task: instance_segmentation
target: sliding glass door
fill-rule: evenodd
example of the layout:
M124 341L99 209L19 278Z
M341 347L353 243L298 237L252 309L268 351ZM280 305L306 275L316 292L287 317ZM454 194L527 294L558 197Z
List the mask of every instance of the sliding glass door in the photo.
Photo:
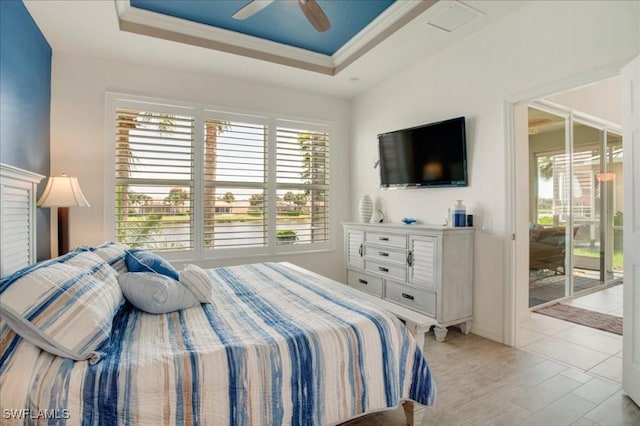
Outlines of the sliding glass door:
M622 141L619 129L602 122L543 104L532 104L529 109L530 195L529 253L530 265L529 307L537 306L616 283L622 278L623 269L621 240L622 208Z
M612 131L607 131L606 136L606 171L603 177L607 189L606 193L608 196L606 206L608 214L606 218L607 222L606 230L608 243L605 247L605 280L614 284L622 283L624 269L623 248L623 201L624 197L623 190L623 152L622 137L621 133Z
M571 188L570 183L571 155L569 142L570 138L570 129L567 125L568 116L564 116L541 109L529 107L530 208L529 233L529 307L534 306L565 297L569 292L570 282L566 280L566 271L571 270L570 259L567 255L566 226L571 208Z
M571 206L573 224L572 259L573 291L577 292L595 287L604 283L604 258L606 221L602 222L606 214L607 187L602 178L604 171L602 159L604 131L580 120L574 119L572 123L573 129L573 141L572 164L574 184Z

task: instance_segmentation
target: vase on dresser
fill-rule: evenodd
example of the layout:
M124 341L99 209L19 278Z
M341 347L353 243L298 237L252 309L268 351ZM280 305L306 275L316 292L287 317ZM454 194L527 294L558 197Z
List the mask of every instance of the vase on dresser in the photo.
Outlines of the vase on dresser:
M364 194L360 200L359 207L359 213L361 222L366 223L370 222L373 212L373 202L370 195Z

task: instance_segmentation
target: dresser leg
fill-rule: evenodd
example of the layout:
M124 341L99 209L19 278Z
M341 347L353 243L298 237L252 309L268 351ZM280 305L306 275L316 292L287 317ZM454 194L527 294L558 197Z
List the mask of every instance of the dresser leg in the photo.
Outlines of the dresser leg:
M472 321L470 320L463 323L459 324L460 331L464 334L467 335L471 332Z
M435 326L434 329L434 333L437 341L440 342L444 342L448 331L449 330L445 327Z
M402 403L402 405L405 413L407 425L410 426L417 426L421 425L423 420L426 409L420 406L412 401L406 401Z

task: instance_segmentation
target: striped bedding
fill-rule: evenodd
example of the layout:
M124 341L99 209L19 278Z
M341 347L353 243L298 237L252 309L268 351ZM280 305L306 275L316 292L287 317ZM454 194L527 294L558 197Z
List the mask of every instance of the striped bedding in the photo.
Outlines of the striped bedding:
M0 388L13 390L0 396L2 424L47 423L52 416L68 424L104 425L127 424L171 425L175 424L238 425L320 425L335 424L366 413L394 407L407 399L431 406L435 397L435 386L422 351L396 318L360 299L347 287L285 263L263 263L206 270L214 284L214 303L163 315L150 315L124 304L114 319L111 346L103 359L95 365L54 356L21 339L6 327L0 328ZM26 409L22 414L7 411Z

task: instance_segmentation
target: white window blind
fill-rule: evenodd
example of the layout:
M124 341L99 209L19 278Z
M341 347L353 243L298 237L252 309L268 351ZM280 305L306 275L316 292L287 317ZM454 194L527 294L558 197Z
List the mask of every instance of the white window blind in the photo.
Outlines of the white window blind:
M204 135L204 192L203 196L204 210L204 239L205 249L252 247L263 247L267 245L267 182L266 165L267 129L264 125L222 120L206 119L205 124Z
M111 100L113 104L115 149L114 162L115 184L114 227L116 240L131 246L165 252L177 252L168 257L191 259L241 255L274 254L302 249L306 251L330 248L330 132L326 124L285 120L274 117L239 114L210 109L203 105L180 105L173 102L114 96Z
M157 251L192 250L194 241L193 220L194 117L129 109L117 109L116 114L116 142L115 169L116 175L115 198L115 224L117 240L132 247L151 249Z
M329 199L329 171L330 157L329 133L290 125L296 123L287 123L287 127L279 126L276 133L277 155L276 179L277 193L277 245L324 243L329 240L330 212Z

